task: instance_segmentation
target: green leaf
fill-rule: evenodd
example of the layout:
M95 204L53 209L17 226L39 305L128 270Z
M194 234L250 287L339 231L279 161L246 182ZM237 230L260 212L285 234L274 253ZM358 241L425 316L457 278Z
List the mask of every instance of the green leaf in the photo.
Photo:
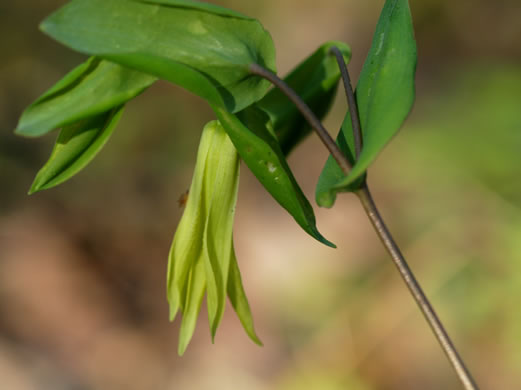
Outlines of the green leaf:
M262 343L256 334L254 327L253 320L249 304L244 290L238 265L235 253L232 248L230 266L227 290L231 304L238 316L243 327L248 335L254 342L262 347Z
M276 138L270 128L269 117L262 111L253 107L240 113L241 118L219 107L213 107L216 115L232 141L241 157L260 182L279 204L289 212L300 226L309 234L319 241L331 247L336 247L321 235L316 227L316 222L313 210L311 206L297 183L288 165ZM244 123L248 124L247 128Z
M187 0L132 0L143 3L164 5L165 6L170 6L178 8L182 8L198 10L218 15L238 18L248 20L255 20L233 10L225 8L212 4L204 2L199 1Z
M72 0L44 21L41 26L42 30L60 42L80 52L102 57L125 66L156 76L182 86L207 100L212 104L226 107L231 112L236 112L262 98L270 85L267 81L250 74L248 68L253 62L271 70L275 70L275 51L270 35L258 21L216 6L211 6L197 1L161 0L140 1L134 0Z
M335 97L339 79L341 75L334 55L330 53L331 47L336 46L342 53L346 62L350 62L351 50L349 46L339 41L331 41L322 45L310 56L302 62L283 79L307 104L319 119L324 118L331 106ZM282 150L285 155L310 132L311 128L292 102L277 88L273 88L257 105L269 115Z
M331 207L337 192L355 191L363 181L363 176L371 163L399 129L410 111L414 100L414 78L417 58L412 21L408 1L404 0L387 0L380 16L370 50L363 67L356 90L356 96L363 136L363 147L360 156L349 175L339 179L339 175L331 172L339 169L335 161L329 158L317 187L316 201L320 206ZM354 149L351 120L348 112L342 126L342 132L349 149L348 158L352 159Z
M27 136L40 136L57 128L69 125L79 121L99 114L103 114L135 97L156 81L156 78L98 58L93 57L70 72L24 111L15 132L20 135Z
M48 189L64 182L76 174L82 169L91 161L107 142L120 118L123 111L123 106L119 106L113 110L85 119L63 128L58 137L50 157L47 162L38 173L30 189L29 194L45 189Z

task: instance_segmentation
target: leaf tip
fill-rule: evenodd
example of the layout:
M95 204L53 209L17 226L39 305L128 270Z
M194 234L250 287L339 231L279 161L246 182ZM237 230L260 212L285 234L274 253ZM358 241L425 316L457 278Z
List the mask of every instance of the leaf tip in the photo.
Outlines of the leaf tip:
M322 242L327 246L331 248L335 249L337 248L336 244L333 243L325 239Z
M336 195L334 192L330 191L325 191L327 192L323 192L317 193L315 199L318 206L324 208L331 208L334 204L336 199Z
M32 187L28 190L27 195L33 195L35 193L40 191L42 189L38 188L37 188L33 186L30 186Z
M39 23L38 27L42 32L47 33L48 30L51 24L52 24L49 19L53 16L51 14L50 16L46 18Z
M319 231L315 229L314 233L314 237L319 241L325 245L332 248L337 248L337 246L333 243L326 239Z
M35 138L40 136L42 134L39 134L33 131L27 129L25 125L19 124L14 130L13 132L15 135L27 138Z
M42 181L38 174L37 175L32 184L28 192L28 196L33 194L52 187L47 184L49 183L42 182Z
M39 172L38 172L28 192L28 195L31 195L37 192L53 188L61 183L61 181L55 181L52 177L48 177L43 170L45 167Z

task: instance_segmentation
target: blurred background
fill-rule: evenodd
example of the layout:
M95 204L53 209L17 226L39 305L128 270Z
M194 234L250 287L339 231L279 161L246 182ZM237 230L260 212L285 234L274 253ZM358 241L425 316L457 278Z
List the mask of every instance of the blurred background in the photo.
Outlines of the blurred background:
M48 157L56 135L31 140L12 134L22 110L84 58L52 41L37 30L38 22L66 1L61 0L0 2L0 343L0 388L12 390L223 389L281 390L460 389L458 382L353 195L343 195L333 210L316 209L319 230L339 247L333 251L307 236L269 196L243 165L235 230L235 246L259 335L266 346L259 348L249 341L230 307L212 346L204 307L193 342L182 359L176 355L179 322L169 323L165 289L167 252L181 213L177 200L189 187L201 129L214 116L202 100L167 83L158 83L129 104L116 133L93 163L68 183L30 197L26 195L35 174ZM411 117L370 170L369 181L385 219L482 389L521 389L521 155L521 1L411 0L418 47L417 98ZM352 77L356 80L366 54L383 1L328 0L319 4L310 0L259 1L219 0L213 1L260 19L272 34L277 48L279 73L283 75L324 41L335 39L349 43L353 48ZM316 181L328 154L312 135L290 157L289 162L306 195L313 200ZM340 93L325 126L336 133L346 109L345 99Z

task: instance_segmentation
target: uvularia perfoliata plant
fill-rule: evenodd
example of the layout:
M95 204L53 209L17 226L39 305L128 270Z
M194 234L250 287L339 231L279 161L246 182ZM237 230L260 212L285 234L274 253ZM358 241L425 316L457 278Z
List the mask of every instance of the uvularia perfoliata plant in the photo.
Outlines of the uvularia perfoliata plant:
M239 161L243 161L272 196L308 234L328 246L335 247L317 229L313 208L298 184L285 158L311 130L298 108L279 89L271 88L269 82L251 71L253 64L275 73L275 50L271 36L258 21L222 7L191 0L72 0L41 23L41 29L59 42L90 57L51 88L25 110L16 129L17 134L29 137L41 136L55 129L61 129L49 159L38 173L30 189L30 194L61 184L82 170L105 145L115 128L127 102L143 92L157 80L162 79L183 87L206 100L215 112L217 120L208 123L202 133L195 170L185 209L174 237L168 262L167 289L171 320L182 316L178 352L183 355L193 334L203 298L206 296L211 337L215 337L228 297L250 339L261 345L255 332L250 308L243 287L233 244L233 220L239 180ZM316 190L319 205L332 207L337 191L356 191L364 182L366 169L401 124L412 104L415 51L408 1L404 0L387 0L379 22L371 51L361 76L357 91L364 130L364 150L351 175L346 177L332 159L328 161ZM346 43L332 41L321 46L292 70L284 80L320 120L327 114L335 96L341 71L330 49L336 46L347 63L352 52ZM352 135L346 118L338 142L347 158L354 163Z

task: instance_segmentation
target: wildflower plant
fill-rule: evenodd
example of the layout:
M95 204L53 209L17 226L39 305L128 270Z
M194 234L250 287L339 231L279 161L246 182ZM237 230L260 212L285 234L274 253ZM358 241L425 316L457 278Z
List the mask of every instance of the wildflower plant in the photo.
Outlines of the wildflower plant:
M184 213L179 223L170 252L167 275L167 291L171 321L181 314L182 319L178 351L183 354L193 334L203 298L206 294L210 332L213 340L229 299L247 333L254 342L261 344L254 330L250 308L243 287L233 245L233 220L239 180L239 160L243 161L270 194L310 236L330 247L336 247L318 231L312 206L300 188L286 160L287 156L313 129L331 154L318 180L315 199L320 207L332 207L339 192L352 192L358 196L369 218L465 388L478 389L471 376L385 225L373 201L367 183L367 169L401 126L413 105L416 49L408 0L386 0L354 94L346 66L352 52L346 43L334 41L325 43L297 66L282 80L276 74L274 45L270 35L257 20L215 5L191 0L71 0L41 23L41 29L57 41L90 57L64 77L25 110L16 129L17 134L29 137L41 136L55 129L61 129L49 159L37 175L29 192L33 193L63 183L86 166L108 141L129 101L160 79L179 85L206 100L215 113L216 119L206 125L202 133L195 170ZM343 82L349 108L335 142L320 122L331 106L340 78Z

